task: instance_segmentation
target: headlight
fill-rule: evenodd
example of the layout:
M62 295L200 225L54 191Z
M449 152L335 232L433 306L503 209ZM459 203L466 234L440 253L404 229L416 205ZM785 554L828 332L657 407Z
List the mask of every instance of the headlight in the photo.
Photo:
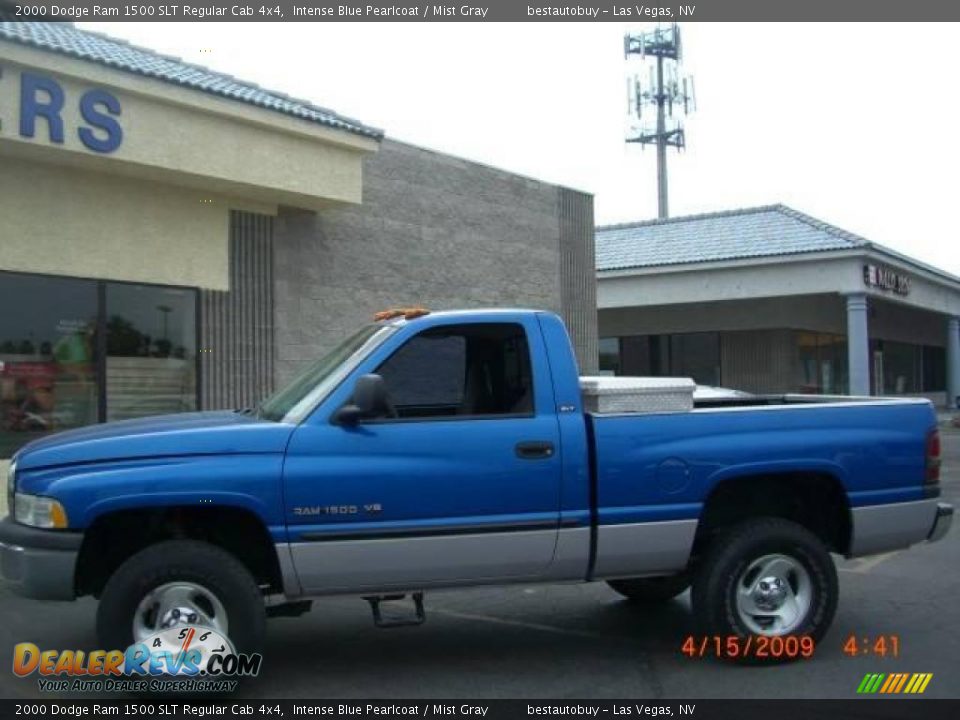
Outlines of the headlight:
M39 528L68 528L68 522L66 513L62 505L57 501L51 498L19 493L15 493L14 502L14 517L17 522Z

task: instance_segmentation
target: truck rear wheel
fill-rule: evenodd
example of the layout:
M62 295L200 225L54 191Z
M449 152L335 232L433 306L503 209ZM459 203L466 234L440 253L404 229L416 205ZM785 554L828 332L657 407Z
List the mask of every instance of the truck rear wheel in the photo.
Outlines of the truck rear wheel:
M690 576L686 573L679 573L674 575L658 577L609 580L607 584L616 592L632 601L651 604L665 602L679 595L690 587Z
M125 649L132 643L179 624L194 624L210 627L229 638L238 652L258 652L262 644L265 630L265 611L263 597L250 572L233 555L211 544L190 540L163 541L138 552L123 563L108 580L101 596L97 612L97 631L101 646L106 649Z
M836 568L823 542L800 524L777 518L764 518L743 523L725 532L707 552L693 581L692 600L694 612L701 624L704 634L723 638L757 636L809 636L818 642L829 628L837 607L838 587ZM724 658L752 662L781 662L796 658L781 653L777 657L750 652L748 656L739 653L725 653ZM756 650L768 644L762 642L751 645ZM747 649L746 643L739 643L736 648Z

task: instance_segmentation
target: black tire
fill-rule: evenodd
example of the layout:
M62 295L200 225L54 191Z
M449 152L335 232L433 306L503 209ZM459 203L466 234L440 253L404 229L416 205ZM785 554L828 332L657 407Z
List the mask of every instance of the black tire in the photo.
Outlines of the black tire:
M823 541L797 523L777 518L762 518L737 525L720 535L706 553L694 579L691 598L694 613L704 635L723 638L781 634L793 636L811 636L817 643L828 630L836 611L838 599L838 584L836 568ZM795 626L784 632L760 632L748 626L737 608L738 581L751 579L747 573L752 563L768 555L782 555L799 564L806 572L809 606ZM750 662L784 662L797 658L784 656L761 658L751 653L749 657L724 657L728 659ZM797 582L798 574L794 573L787 582L792 585Z
M606 582L614 591L634 602L649 604L664 603L676 597L688 589L691 583L689 574L684 572L669 576L610 580Z
M169 540L150 546L127 559L110 577L102 593L97 611L97 632L101 647L108 649L126 649L133 641L133 622L137 606L149 591L165 583L181 580L195 583L209 590L222 603L227 615L229 638L238 652L252 653L261 651L265 632L265 604L261 591L245 566L231 554L214 545L192 540Z

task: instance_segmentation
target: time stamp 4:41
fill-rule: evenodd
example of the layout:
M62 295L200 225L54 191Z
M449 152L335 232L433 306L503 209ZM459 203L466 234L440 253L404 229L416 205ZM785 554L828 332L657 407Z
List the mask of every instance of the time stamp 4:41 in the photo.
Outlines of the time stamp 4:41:
M851 657L865 656L888 657L899 658L901 646L899 635L859 636L852 632L843 644L843 653Z

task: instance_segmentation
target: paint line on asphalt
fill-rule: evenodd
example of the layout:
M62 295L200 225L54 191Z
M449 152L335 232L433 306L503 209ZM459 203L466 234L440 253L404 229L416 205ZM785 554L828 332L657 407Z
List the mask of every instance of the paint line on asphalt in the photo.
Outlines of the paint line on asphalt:
M855 565L848 567L839 567L838 570L848 572L852 572L862 574L866 574L874 568L899 553L901 551L895 551L861 559L855 560Z
M538 623L534 623L485 615L431 608L429 612L448 616L453 618L512 626L557 634L605 641L623 639L618 637L560 627Z

